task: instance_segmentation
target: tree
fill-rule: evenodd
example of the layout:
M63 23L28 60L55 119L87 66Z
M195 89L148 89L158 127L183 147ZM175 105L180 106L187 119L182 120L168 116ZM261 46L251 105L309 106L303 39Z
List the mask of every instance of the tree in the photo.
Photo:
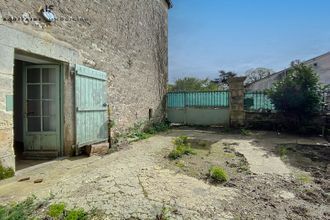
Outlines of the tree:
M218 84L220 90L228 89L228 79L232 77L235 77L237 74L233 72L229 71L227 72L223 70L220 70L219 73L219 78L216 79L211 82L213 82L217 84Z
M247 78L246 77L245 84L249 84L259 80L268 76L272 74L274 71L270 69L266 68L259 67L259 68L252 69L248 70L245 74Z
M192 77L184 77L186 78L176 80L174 84L172 85L168 85L168 91L214 91L218 90L218 88L217 84L216 84L208 79L209 78L204 79L200 79Z
M312 67L308 66L302 63L296 63L292 65L292 66L287 75L281 80L274 84L273 88L268 91L268 94L273 103L278 111L283 113L287 119L295 118L295 124L298 128L306 122L311 118L313 114L319 112L321 104L321 89L318 76L313 70ZM290 123L289 120L286 122Z

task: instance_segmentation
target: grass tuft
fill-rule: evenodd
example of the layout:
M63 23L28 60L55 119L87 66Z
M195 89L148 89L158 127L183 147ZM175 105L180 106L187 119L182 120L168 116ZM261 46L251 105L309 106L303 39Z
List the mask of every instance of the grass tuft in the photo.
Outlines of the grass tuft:
M250 131L246 129L243 128L241 129L240 130L241 135L246 136L250 136L252 134L251 131Z
M287 156L288 151L286 146L282 145L278 147L280 148L278 149L279 153L281 159L285 159Z
M53 204L49 206L48 215L53 218L56 219L61 219L64 214L65 209L65 205L64 203L60 203L58 204Z
M210 168L209 172L210 176L214 181L219 182L225 182L229 180L227 179L229 179L226 171L222 168L217 166L214 166Z

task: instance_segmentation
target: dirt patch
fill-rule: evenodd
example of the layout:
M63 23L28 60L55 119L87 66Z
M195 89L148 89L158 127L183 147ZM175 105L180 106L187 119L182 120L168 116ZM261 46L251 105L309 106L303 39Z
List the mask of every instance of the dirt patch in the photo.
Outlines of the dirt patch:
M235 150L233 146L238 144L234 142L229 142L221 143L216 141L212 141L200 139L189 139L188 142L195 153L192 155L187 155L179 159L175 160L171 160L166 156L170 152L167 150L163 152L165 156L163 162L163 166L164 168L176 171L178 173L184 174L192 177L210 182L209 173L209 169L213 166L218 166L224 168L228 174L229 178L238 176L242 174L246 174L250 173L249 169L248 164L244 156Z
M313 186L307 189L302 190L298 195L305 200L316 204L329 203L330 201L330 165L329 167L330 159L330 146L324 145L313 145L291 144L277 145L276 151L284 162L293 167L298 168L301 172L295 173L295 178L299 181L305 184L309 184Z
M299 176L291 169L293 164L289 164L288 161L283 160L277 148L276 139L272 139L264 136L260 137L254 136L243 138L240 134L235 137L214 139L213 135L200 135L199 132L196 136L190 135L189 143L195 152L195 155L184 156L176 160L171 160L167 158L170 148L163 151L164 159L161 161L163 168L173 170L177 173L190 176L203 181L209 184L212 184L208 175L210 167L217 166L224 168L229 175L229 181L220 185L233 188L239 192L239 196L235 199L225 208L237 219L329 219L330 215L329 211L329 195L326 190L329 185L327 181L328 163L329 156L321 147L319 153L313 148L309 148L300 149L292 148L287 150L287 157L292 159L291 163L298 162L292 158L296 158L298 151L300 156L311 161L303 164L306 167L299 166ZM307 171L312 173L311 182L304 172ZM251 162L255 172L251 172L249 161ZM327 183L324 185L316 183L318 182ZM264 143L267 142L267 148Z

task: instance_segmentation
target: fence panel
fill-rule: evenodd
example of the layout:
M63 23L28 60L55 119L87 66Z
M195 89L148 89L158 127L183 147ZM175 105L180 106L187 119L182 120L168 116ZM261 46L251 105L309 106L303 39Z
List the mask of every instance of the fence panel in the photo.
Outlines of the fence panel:
M171 92L167 94L167 107L170 108L174 108L195 107L228 107L229 105L229 92L227 91L210 91L202 92L204 91L200 92Z
M247 92L245 93L244 102L244 109L247 111L270 111L275 110L275 108L273 104L265 92L261 91L255 91L251 92Z

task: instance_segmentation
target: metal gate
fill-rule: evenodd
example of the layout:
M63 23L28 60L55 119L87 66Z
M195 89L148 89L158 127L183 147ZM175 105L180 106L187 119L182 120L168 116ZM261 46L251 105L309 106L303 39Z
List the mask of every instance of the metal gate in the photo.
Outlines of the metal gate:
M167 117L170 122L175 123L190 125L229 125L229 91L207 91L205 92L171 92L167 94Z
M101 142L108 140L108 131L107 94L106 90L107 90L106 84L107 74L103 72L79 65L76 65L75 70L75 91L76 119L76 143L77 147L79 147Z

